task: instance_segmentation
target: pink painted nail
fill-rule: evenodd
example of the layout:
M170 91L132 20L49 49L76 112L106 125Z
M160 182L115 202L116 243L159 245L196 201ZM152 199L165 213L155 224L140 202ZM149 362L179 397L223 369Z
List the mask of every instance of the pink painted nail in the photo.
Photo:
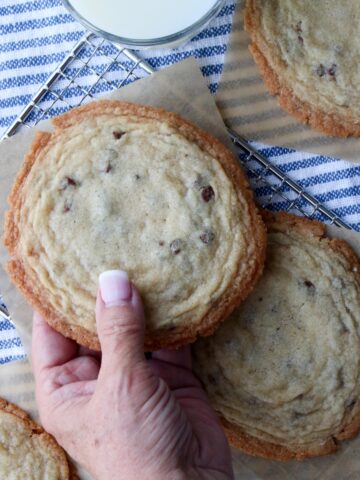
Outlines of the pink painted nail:
M100 274L99 279L99 284L100 288L101 296L106 306L115 306L131 300L132 290L130 281L126 272L119 270L110 270L104 272Z

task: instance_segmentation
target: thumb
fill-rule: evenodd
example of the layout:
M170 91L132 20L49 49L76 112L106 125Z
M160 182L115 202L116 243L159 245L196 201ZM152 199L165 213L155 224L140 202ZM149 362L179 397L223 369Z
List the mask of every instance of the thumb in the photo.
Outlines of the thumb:
M96 307L96 318L98 334L102 350L101 373L104 378L114 375L118 376L123 369L127 369L144 360L144 315L142 303L138 291L130 281L126 272L119 270L112 270L102 273L99 277L99 289Z

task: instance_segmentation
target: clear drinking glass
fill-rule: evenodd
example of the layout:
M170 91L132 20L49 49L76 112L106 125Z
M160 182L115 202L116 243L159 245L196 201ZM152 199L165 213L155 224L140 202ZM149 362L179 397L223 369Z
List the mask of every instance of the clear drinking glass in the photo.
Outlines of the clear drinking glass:
M120 31L116 34L106 31L98 26L92 21L84 17L74 6L71 0L62 0L64 5L76 19L88 29L113 42L129 48L137 49L141 49L153 47L174 47L184 43L205 28L208 23L218 14L226 0L214 0L214 4L210 8L204 15L193 23L180 30L165 36L161 36L157 38L136 39L122 36ZM100 0L96 6L99 8L104 8ZM181 2L181 0L169 0L169 2ZM202 0L193 0L195 2ZM141 15L141 11L137 14Z

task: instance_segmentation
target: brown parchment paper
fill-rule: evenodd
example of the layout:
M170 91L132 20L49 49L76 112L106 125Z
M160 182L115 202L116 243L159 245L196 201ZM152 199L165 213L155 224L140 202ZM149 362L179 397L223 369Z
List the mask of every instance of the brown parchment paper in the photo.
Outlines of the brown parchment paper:
M214 101L205 84L204 80L194 59L189 59L176 65L121 89L102 98L119 99L161 107L176 112L211 133L232 149L232 145ZM3 234L4 216L7 206L6 200L17 172L37 130L51 130L51 122L47 121L40 123L35 129L21 131L13 137L0 143L0 233ZM34 382L29 361L20 361L0 366L0 396L15 403L31 414L34 419L39 420L35 401ZM10 282L3 268L8 258L7 252L0 241L0 291L4 298L23 343L26 351L30 353L32 310ZM91 480L91 476L78 466L78 474L82 480Z
M246 0L238 0L224 65L223 73L216 98L218 106L226 124L249 140L255 140L267 144L291 147L298 150L322 154L358 162L360 162L360 138L342 138L332 137L322 134L299 122L280 108L276 99L269 95L256 65L248 49L249 36L243 29L243 8Z

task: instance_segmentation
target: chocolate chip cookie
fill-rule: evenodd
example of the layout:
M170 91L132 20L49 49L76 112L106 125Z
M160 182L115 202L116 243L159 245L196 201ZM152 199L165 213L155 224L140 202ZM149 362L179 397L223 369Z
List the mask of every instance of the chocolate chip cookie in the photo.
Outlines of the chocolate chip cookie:
M9 200L10 206L5 225L5 243L11 256L7 269L11 278L35 309L39 310L54 328L83 345L96 349L100 348L95 325L95 301L99 274L106 270L125 269L142 295L146 312L145 347L150 350L165 347L176 347L192 341L198 336L211 334L218 325L250 292L262 271L265 253L265 228L254 203L252 194L236 159L219 141L174 114L150 107L104 99L73 110L54 120L55 132L38 134L13 187Z
M78 478L75 474L70 472L69 466L65 453L52 436L47 433L37 424L31 420L25 412L15 405L0 398L0 478L5 479L50 480L69 480Z
M360 3L356 0L347 0L340 2L333 0L320 0L315 2L311 0L247 0L245 14L245 26L251 37L250 50L263 76L266 85L272 95L277 95L280 105L287 111L302 121L327 134L341 136L360 136L360 71L358 67L360 52Z
M195 371L205 386L214 407L220 415L231 444L249 454L280 460L299 459L335 452L340 440L352 438L360 430L360 264L352 249L342 240L325 238L325 225L286 214L267 214L265 218L268 228L268 252L263 276L247 299L219 328L211 338L201 339L193 345Z

